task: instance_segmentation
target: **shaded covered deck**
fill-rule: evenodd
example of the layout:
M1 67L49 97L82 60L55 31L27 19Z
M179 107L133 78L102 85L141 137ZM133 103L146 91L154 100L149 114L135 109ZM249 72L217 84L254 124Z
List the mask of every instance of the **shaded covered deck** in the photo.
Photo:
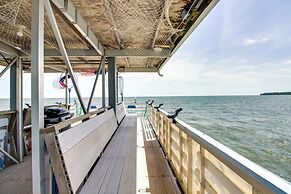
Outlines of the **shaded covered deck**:
M0 77L10 69L10 109L16 117L15 126L10 136L9 145L16 141L15 153L4 153L9 157L14 159L15 163L21 163L25 154L23 127L23 72L31 72L31 119L32 173L32 193L45 193L45 148L44 139L46 138L46 147L53 152L49 153L60 193L76 193L83 184L84 178L101 152L110 139L120 123L120 118L115 118L116 108L119 101L118 82L118 73L125 72L153 72L160 74L161 69L218 2L218 0L143 1L128 1L124 4L119 1L49 0L18 0L11 2L4 0L0 0L0 9L3 17L0 18L0 65L4 68L0 73ZM43 133L44 123L44 73L64 73L65 83L70 79L73 87L66 86L66 107L69 107L68 97L70 89L74 90L83 113L79 118L80 126L73 127L65 122L47 130L45 138ZM88 103L84 102L83 96L75 75L79 73L87 75L94 75L95 78ZM96 118L90 119L93 114L90 109L98 78L102 74L102 107L104 114L95 113ZM90 154L84 153L83 147L90 150ZM113 110L106 109L108 104ZM108 96L108 103L106 103L106 92ZM66 125L66 130L62 126Z
M123 120L94 166L84 182L83 186L80 187L79 192L83 194L108 193L181 193L178 185L161 147L151 126L147 118L139 117L135 114L128 114ZM31 157L28 155L20 165L15 165L0 172L0 191L9 194L21 192L26 193L32 193L32 188ZM48 164L49 157L46 155L45 179L47 191L49 194L49 175L50 167Z

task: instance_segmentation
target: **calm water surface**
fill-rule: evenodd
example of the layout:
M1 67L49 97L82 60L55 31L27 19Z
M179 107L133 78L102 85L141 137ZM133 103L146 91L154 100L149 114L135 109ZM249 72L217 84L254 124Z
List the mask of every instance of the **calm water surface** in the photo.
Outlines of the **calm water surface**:
M179 118L199 130L205 133L244 156L274 173L291 182L291 96L205 96L201 97L156 97L137 99L144 101L148 99L155 99L155 104L164 103L163 109L169 112L173 111L181 106L184 110L179 114ZM125 100L133 102L133 98Z

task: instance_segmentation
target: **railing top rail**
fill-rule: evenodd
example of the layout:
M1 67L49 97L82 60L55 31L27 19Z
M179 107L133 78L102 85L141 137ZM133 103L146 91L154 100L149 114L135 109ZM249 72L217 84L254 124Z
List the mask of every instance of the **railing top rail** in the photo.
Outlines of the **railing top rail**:
M0 111L0 116L3 116L13 114L17 111L13 110L6 110L4 111Z
M175 119L176 121L176 126L188 135L195 141L203 146L206 150L212 154L220 160L227 166L243 178L259 189L259 188L263 190L267 189L266 192L270 191L276 193L291 193L291 184L287 181L276 175L264 168L246 158L229 148L207 135L191 126L183 121L179 119ZM170 115L165 110L159 109L160 113L164 114L166 116Z

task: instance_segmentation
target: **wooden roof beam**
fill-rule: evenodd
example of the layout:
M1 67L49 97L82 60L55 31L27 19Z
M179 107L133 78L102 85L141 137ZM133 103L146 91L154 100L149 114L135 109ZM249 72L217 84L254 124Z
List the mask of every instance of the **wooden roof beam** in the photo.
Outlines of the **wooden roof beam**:
M12 46L1 41L0 42L0 52L4 53L8 55L17 56L21 57L22 56L27 56L27 53L25 53L22 51Z
M171 50L169 49L162 49L162 51L161 52L157 52L153 50L149 49L108 49L110 50L106 50L106 56L113 57L141 57L162 58L166 58L171 56Z
M164 49L160 52L157 52L153 50L149 49L109 49L105 51L105 56L110 57L142 57L161 58L166 58L171 56L171 50L169 49ZM96 56L99 54L93 49L67 49L67 52L70 57L83 57ZM45 52L45 57L60 57L62 56L59 50L55 49L46 49Z
M94 49L67 49L67 52L68 56L73 57L80 57L93 56L97 56L100 54ZM47 57L60 57L62 56L59 50L57 49L46 49L44 54L46 58Z
M91 29L83 18L73 4L71 0L51 0L55 7L59 9L59 10L73 25L76 29L91 45L97 52L100 55L104 55L104 49L102 45L97 38Z
M151 73L156 72L154 73L158 72L158 69L157 68L141 67L117 67L118 72L142 72L140 73L144 72L148 72Z

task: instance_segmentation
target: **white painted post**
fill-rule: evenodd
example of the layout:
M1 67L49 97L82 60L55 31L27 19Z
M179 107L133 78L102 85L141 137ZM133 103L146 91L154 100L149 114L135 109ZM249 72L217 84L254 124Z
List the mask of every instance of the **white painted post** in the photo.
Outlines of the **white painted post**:
M19 57L17 61L16 84L16 101L17 119L17 151L19 163L23 161L24 138L23 140L23 85L22 81L23 76L22 65L22 59L20 58Z
M44 146L44 139L40 133L40 129L44 127L44 104L43 100L44 96L43 80L44 74L44 0L32 0L32 17L31 54L31 92L32 114L32 178L33 194L44 194L45 192L44 167L45 169Z
M101 64L102 66L102 107L105 108L106 106L105 96L106 97L105 91L106 93L105 88L105 57L104 55L104 59Z
M19 162L22 162L23 158L23 125L23 119L22 94L22 65L21 60L18 56L16 60L15 60L13 65L11 65L10 70L10 110L15 110L16 112L16 130L12 132L14 133L13 134L15 141L17 153L17 158Z
M68 98L68 72L66 69L65 76L65 85L66 83L65 92L65 99L66 109L70 108L69 107Z
M118 105L119 101L119 77L118 79L119 76L117 70L116 73L116 80L115 78L116 82L116 102Z
M16 124L12 130L12 138L11 136L13 142L11 142L11 146L10 151L12 156L16 158L18 157L18 153L17 149L18 145L17 137L18 125L17 118L18 120L17 99L17 77L17 59L12 66L11 64L10 71L10 110L12 110L16 111ZM10 117L9 122L11 122L11 118Z
M109 105L113 108L115 113L116 113L116 107L117 103L116 94L117 90L116 81L116 58L114 57L109 57L108 60L108 87L109 101Z

